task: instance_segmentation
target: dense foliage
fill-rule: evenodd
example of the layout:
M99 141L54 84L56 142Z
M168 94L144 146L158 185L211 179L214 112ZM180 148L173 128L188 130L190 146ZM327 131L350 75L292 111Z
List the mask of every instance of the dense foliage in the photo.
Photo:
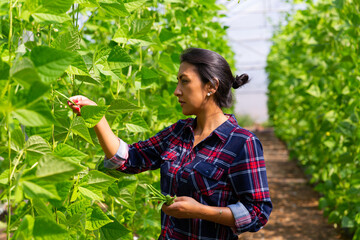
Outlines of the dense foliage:
M182 117L181 109L172 93L176 86L176 75L179 64L179 55L186 48L191 46L211 49L220 53L232 63L233 55L224 38L226 28L216 21L223 6L217 5L214 0L60 0L0 0L0 155L0 201L7 205L8 218L6 222L7 234L15 239L133 239L134 235L142 239L155 239L160 231L160 214L146 198L148 192L145 183L159 187L159 172L155 171L132 176L104 170L101 163L104 156L92 127L105 115L115 133L129 143L147 138ZM84 95L97 102L98 106L82 107L82 117L75 116L66 106L67 97L78 94Z
M360 122L359 118L360 110L360 2L349 0L320 0L315 3L308 2L307 9L297 12L289 21L273 38L273 45L269 54L267 70L269 77L269 98L268 105L271 119L275 127L276 134L286 142L292 153L305 167L317 189L323 195L319 203L330 221L354 234L354 239L360 239Z

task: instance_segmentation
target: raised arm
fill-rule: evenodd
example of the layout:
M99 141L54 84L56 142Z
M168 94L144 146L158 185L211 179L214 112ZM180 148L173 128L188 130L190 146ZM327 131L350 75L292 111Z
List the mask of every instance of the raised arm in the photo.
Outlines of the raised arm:
M99 140L101 146L107 158L110 158L114 156L119 148L120 142L118 138L112 131L105 117L105 115L94 128L94 129ZM80 95L70 97L70 99L78 105L75 105L70 102L68 102L68 104L76 114L81 115L81 107L88 105L97 105L96 103L85 97Z

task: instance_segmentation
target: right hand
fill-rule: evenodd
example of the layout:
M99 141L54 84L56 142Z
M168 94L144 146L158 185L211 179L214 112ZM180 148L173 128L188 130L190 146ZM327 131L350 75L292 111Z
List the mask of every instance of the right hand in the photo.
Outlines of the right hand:
M76 95L69 98L77 105L75 105L69 101L68 102L69 107L73 110L73 112L80 116L81 115L80 111L81 107L88 105L94 105L96 106L97 104L91 100L84 96L80 95Z

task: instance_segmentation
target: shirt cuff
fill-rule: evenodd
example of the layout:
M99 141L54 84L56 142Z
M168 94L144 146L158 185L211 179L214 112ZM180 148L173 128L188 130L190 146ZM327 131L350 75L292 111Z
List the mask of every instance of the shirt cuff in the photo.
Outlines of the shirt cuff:
M129 149L128 144L123 141L124 140L119 139L120 143L119 147L115 155L109 159L105 156L104 161L104 167L110 169L116 169L123 165L127 159L129 154L128 153Z
M251 223L251 216L249 212L246 208L241 202L237 202L236 204L233 204L226 206L229 207L232 212L235 219L235 228L233 228L233 230L235 233L239 233L243 232L240 230L243 229L244 225Z

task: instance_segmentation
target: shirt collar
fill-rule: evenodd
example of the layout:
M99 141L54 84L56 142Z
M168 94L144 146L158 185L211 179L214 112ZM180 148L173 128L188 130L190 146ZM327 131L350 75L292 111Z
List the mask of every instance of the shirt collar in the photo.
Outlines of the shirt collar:
M214 130L211 134L215 134L222 142L225 142L228 137L230 133L238 124L236 119L234 115L232 114L224 114L229 117L227 121L226 121ZM196 126L196 118L189 118L185 126L185 129L188 129L193 132Z

